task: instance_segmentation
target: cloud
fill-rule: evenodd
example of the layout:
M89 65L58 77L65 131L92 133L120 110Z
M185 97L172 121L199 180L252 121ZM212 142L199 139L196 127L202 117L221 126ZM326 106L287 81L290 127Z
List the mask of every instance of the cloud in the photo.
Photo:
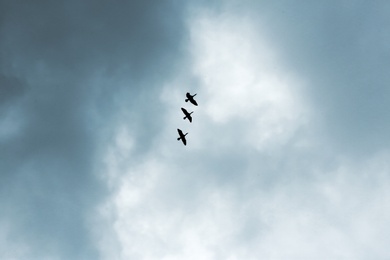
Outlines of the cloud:
M268 147L267 142L271 140L285 141L303 122L304 112L304 105L298 94L300 82L279 65L277 55L270 45L261 35L261 31L254 29L248 19L215 14L211 19L211 14L204 17L199 17L190 30L193 38L192 54L194 62L194 74L201 79L201 91L206 98L203 105L208 117L213 121L226 127L227 123L235 124L235 128L244 133L236 133L242 137L235 140L245 140L249 146L253 144L260 150L262 145ZM279 135L278 139L273 135ZM243 125L242 129L238 125Z
M310 97L312 108L323 122L320 127L323 131L322 135L328 137L331 144L347 153L362 157L372 153L379 149L386 149L389 145L386 137L389 127L388 121L382 119L387 116L388 106L388 89L389 79L388 75L384 70L387 62L385 57L389 54L388 44L389 39L388 35L383 29L390 22L388 16L389 4L382 2L375 2L359 1L352 3L333 1L322 3L307 3L300 5L283 2L263 5L250 1L256 6L248 11L261 27L266 29L266 34L277 48L284 62L296 73L304 76L307 81L306 92Z
M386 57L388 50L386 27L377 26L388 23L387 4L378 2L335 3L262 3L248 0L186 3L141 1L117 1L113 4L100 1L34 2L2 1L0 11L1 27L0 96L0 173L0 227L4 231L0 236L0 254L2 258L69 259L205 259L340 258L388 258L389 178L389 154L386 136ZM189 133L187 147L176 141L176 127ZM197 94L198 108L184 102L186 91ZM184 121L180 106L195 112L193 124Z
M168 1L161 3L139 1L108 3L101 1L63 1L52 3L45 1L30 3L19 1L2 1L1 20L0 66L1 100L0 110L1 122L0 143L2 147L0 154L0 186L2 208L0 222L6 233L0 250L2 258L59 259L97 259L99 255L91 236L89 218L95 212L96 206L107 194L107 190L97 170L101 163L99 152L109 138L112 125L117 122L123 102L132 104L126 108L137 114L146 107L139 107L139 102L153 101L153 92L159 82L169 75L171 66L165 65L169 59L171 65L180 53L176 50L182 36L180 11L182 7ZM141 121L132 114L129 120L150 126L151 133L156 126L150 118ZM158 109L158 105L148 110ZM168 12L170 18L164 15Z
M262 17L256 20L249 12L245 15L228 7L218 9L195 9L189 16L188 69L166 84L161 92L161 99L165 107L161 116L165 122L150 149L139 157L133 142L135 135L130 124L118 126L117 142L112 143L106 154L108 178L113 191L111 198L100 206L106 219L100 219L105 225L101 233L111 234L111 244L102 248L102 257L110 259L114 253L116 259L235 259L346 258L364 259L373 255L378 258L388 258L386 247L389 209L385 206L388 199L388 151L379 149L363 158L356 158L349 149L341 149L329 140L337 140L338 134L321 128L329 119L321 113L328 113L310 92L314 79L300 67L293 67L281 44L276 44L259 19L267 18L265 10ZM183 121L180 109L181 105L195 111L193 124ZM187 147L175 141L177 127L189 132ZM199 107L192 107L184 102L184 93L188 91L197 94Z
M253 179L242 173L242 181L227 184L204 181L203 174L184 167L179 167L174 163L166 163L166 159L158 156L148 157L136 167L132 167L121 180L120 190L114 195L113 201L106 205L108 211L115 216L111 219L117 244L116 258L121 259L131 258L148 259L230 259L286 258L318 257L325 259L342 257L364 259L372 255L379 257L387 257L386 243L389 209L385 207L388 196L388 153L357 164L345 161L340 162L340 167L332 171L323 171L313 179L303 181L297 178L291 178L286 181L280 177L272 190L257 186ZM312 163L310 171L315 167L316 162ZM208 174L214 174L209 168ZM105 258L113 257L109 253Z

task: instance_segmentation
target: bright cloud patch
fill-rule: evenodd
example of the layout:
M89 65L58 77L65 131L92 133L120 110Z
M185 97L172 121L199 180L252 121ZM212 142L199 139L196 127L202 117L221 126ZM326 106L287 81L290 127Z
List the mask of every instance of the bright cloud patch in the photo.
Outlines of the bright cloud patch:
M238 133L240 137L230 137L251 142L258 148L269 143L286 141L303 122L303 105L297 94L299 87L298 80L291 75L281 66L276 53L262 36L261 30L257 29L245 18L226 15L215 15L207 14L196 18L190 28L192 43L191 53L194 61L194 74L201 79L200 91L203 99L204 110L214 123L220 124L233 123L237 125L244 124L244 128Z
M162 160L149 158L128 172L123 178L121 187L107 207L116 213L112 227L119 244L120 259L136 258L141 259L223 259L272 259L276 258L285 259L306 257L324 259L347 258L364 259L373 255L388 256L387 248L390 212L388 205L389 193L389 177L385 174L390 168L388 164L389 156L382 156L366 163L362 170L345 162L343 167L331 172L324 172L322 179L305 185L297 184L284 185L272 192L253 188L241 192L235 187L211 187L206 184L197 191L197 195L189 200L186 194L186 187L177 187L186 184L181 179L180 175L185 173L171 164L164 164ZM367 172L372 172L369 188L365 180ZM180 182L176 187L172 182ZM190 193L191 187L187 186Z

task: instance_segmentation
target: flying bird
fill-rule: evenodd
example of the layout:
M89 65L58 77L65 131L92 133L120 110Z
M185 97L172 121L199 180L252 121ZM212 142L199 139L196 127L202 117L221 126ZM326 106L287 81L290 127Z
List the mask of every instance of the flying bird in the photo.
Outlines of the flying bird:
M179 140L177 141L182 140L183 144L186 145L186 141L185 136L189 133L183 134L183 132L179 129L177 129L178 132L180 137L176 139Z
M192 122L192 116L190 115L194 112L189 113L185 108L181 108L181 109L185 115L184 119L183 117L184 120L188 118L189 122Z
M198 106L197 102L194 100L194 97L198 94L191 95L188 91L186 94L187 99L185 99L185 103L186 102L190 101L193 105Z

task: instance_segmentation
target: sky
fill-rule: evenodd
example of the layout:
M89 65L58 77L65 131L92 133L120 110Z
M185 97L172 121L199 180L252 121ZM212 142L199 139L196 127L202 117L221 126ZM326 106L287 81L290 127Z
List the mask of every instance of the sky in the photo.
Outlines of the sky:
M389 259L390 223L390 75L390 1L282 1L230 0L196 1L89 0L47 1L0 0L0 230L0 259L134 259L138 260L221 259ZM188 133L186 146L177 141L177 127ZM186 92L196 93L197 107L184 101ZM183 120L181 106L193 113L193 123Z

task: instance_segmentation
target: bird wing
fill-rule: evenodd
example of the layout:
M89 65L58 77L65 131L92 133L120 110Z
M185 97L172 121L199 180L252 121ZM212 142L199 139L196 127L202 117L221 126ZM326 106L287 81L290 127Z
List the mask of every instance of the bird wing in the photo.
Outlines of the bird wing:
M184 136L181 138L181 139L184 145L186 145L186 140Z
M198 106L197 102L193 99L190 100L191 102L192 103L196 106Z
M177 129L178 132L181 138L183 136L183 132L179 129Z
M189 114L188 118L191 123L192 123L192 116L190 115Z
M184 114L187 114L188 113L186 109L182 108L181 109Z

